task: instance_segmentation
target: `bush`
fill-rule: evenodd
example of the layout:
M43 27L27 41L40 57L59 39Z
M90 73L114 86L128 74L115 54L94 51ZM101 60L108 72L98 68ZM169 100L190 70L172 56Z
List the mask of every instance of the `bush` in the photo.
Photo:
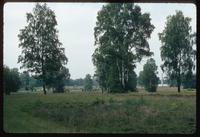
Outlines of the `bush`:
M9 69L9 67L5 66L3 68L3 75L4 81L3 86L4 84L4 91L6 94L10 94L10 92L17 92L17 90L19 90L21 84L18 70L17 68Z
M156 75L157 73L157 67L155 63L155 60L151 58L150 58L144 66L143 69L144 70L140 72L139 76L138 80L139 78L139 81L140 85L144 86L145 90L147 90L149 92L156 92L159 79Z
M96 99L93 103L94 105L99 104L104 104L106 102L102 99L96 98Z
M111 96L109 99L109 103L113 103L114 101L114 100Z
M189 75L190 74L186 75L187 76L183 77L183 81L182 84L184 89L195 89L196 87L196 74L191 74Z
M137 91L136 87L137 85L137 76L135 72L133 71L132 70L129 74L128 82L126 84L126 90L129 90L133 92L133 91Z
M84 80L84 91L92 91L93 86L92 88L93 85L93 82L91 78L91 75L89 74L87 74Z

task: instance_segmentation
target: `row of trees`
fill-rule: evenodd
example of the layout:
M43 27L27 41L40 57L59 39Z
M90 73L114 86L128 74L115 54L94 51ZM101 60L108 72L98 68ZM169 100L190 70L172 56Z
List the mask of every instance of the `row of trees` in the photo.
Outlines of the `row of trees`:
M7 66L4 65L3 69L4 79L4 84L3 82L4 87L4 91L6 94L10 94L12 92L17 92L21 87L23 90L27 90L36 91L36 87L41 87L43 84L41 80L37 79L33 78L35 77L30 76L29 72L25 71L21 73L19 72L17 68L13 68L11 69ZM77 79L73 80L73 79L68 80L68 79L63 80L63 86L60 86L63 89L64 89L64 86L80 86L84 88L84 91L91 91L93 88L93 86L98 86L96 81L93 79L92 78L90 74L87 74L85 78L83 79ZM58 90L60 91L58 92L64 92L64 90ZM46 86L49 88L50 88L50 86ZM58 86L60 85L56 85Z
M85 84L85 79L88 74L86 74L85 78L71 79L65 81L65 85L72 86L84 86ZM92 80L93 86L98 87L98 82L94 79L95 78L90 75L90 77Z
M29 74L29 72L25 71L21 73L19 72L17 68L13 68L11 69L7 66L4 65L3 70L4 83L3 84L4 88L4 92L7 94L9 94L12 92L16 92L20 89L32 91L36 91L37 86L38 87L41 87L43 84L41 80L40 79L36 79ZM54 84L56 89L56 87L60 87L60 89L58 89L58 91L53 90L54 93L60 92L64 92L64 86L69 86L73 83L70 83L70 81L74 81L73 86L82 86L84 89L84 91L91 91L93 88L93 86L97 86L97 84L95 80L91 78L91 75L87 74L85 78L83 79L74 79L76 80L69 79L71 80L65 79L61 82L63 83L58 83L58 85L56 85L57 83ZM47 86L47 88L51 88L51 86Z
M96 26L94 29L95 44L96 48L92 56L93 63L96 67L95 75L94 76L103 91L114 92L124 92L136 90L136 74L134 70L136 67L136 63L141 61L145 57L150 57L154 54L150 50L148 40L155 27L151 22L150 13L142 13L140 7L132 3L111 3L103 6L101 10L98 12ZM55 13L45 4L41 5L37 3L32 13L27 13L27 26L23 29L20 30L20 34L18 35L20 43L19 46L22 50L21 54L18 59L18 63L22 64L21 68L26 69L34 78L42 81L42 83L44 94L46 94L46 87L52 88L54 92L63 92L64 88L64 85L70 78L69 70L65 66L68 61L61 43L58 38L58 31L56 27L57 23ZM161 67L171 81L177 80L176 81L179 93L181 84L184 82L183 77L187 80L191 79L193 75L195 52L192 47L195 43L195 34L191 34L190 18L184 17L182 11L177 11L175 15L168 17L165 28L162 33L159 33L159 38L162 44L161 49L161 56L163 63ZM153 59L149 59L143 70L140 74L139 78L146 89L150 91L155 91L157 86L158 80L156 75L157 67Z
M25 72L19 73L20 80L21 82L21 86L20 87L25 89L26 90L32 90L32 92L35 88L36 87L41 87L42 85L42 81L38 79L33 78L35 77L30 76L30 75L27 71L23 71Z
M4 90L6 94L10 94L10 92L15 92L22 87L25 91L26 90L36 91L36 87L41 87L42 85L42 81L34 78L27 72L25 70L23 73L19 73L17 68L10 69L10 68L6 66L5 65L3 69L4 71ZM134 76L130 84L135 90L131 91L136 91L137 84L146 88L144 89L150 92L155 92L159 83L160 85L161 83L160 79L156 76L158 72L157 71L157 67L154 59L150 58L144 66L142 71L140 72L138 78L136 74ZM90 74L87 74L85 78L83 80L82 78L73 80L74 79L67 80L66 78L63 87L64 90L64 86L81 86L84 90L85 91L92 91L94 87L98 87L98 85L97 81L93 78L92 78ZM183 88L195 88L196 80L196 76L194 75L188 81L187 77L182 77L183 81L182 82ZM177 86L177 85L176 81L172 80L171 80L167 77L166 76L163 82L165 83L163 84L167 84L170 86Z
M24 90L28 90L35 91L35 87L41 87L42 85L42 81L40 80L38 80L30 76L28 72L24 71L23 73L20 73L17 68L9 68L8 66L4 65L3 68L3 72L4 84L3 82L4 91L6 94L10 94L12 92L17 92L20 88L24 88Z
M93 55L93 62L96 67L96 71L95 73L102 91L105 90L109 92L126 92L129 90L135 90L135 87L131 81L134 81L135 74L134 70L136 66L136 63L141 61L143 57L149 57L154 54L149 49L148 40L154 28L151 22L150 13L142 13L140 7L131 3L112 3L103 6L103 8L98 12L96 26L94 29L95 45L97 46ZM182 77L189 81L192 78L196 51L192 50L195 43L195 34L192 33L190 24L191 18L185 17L181 11L176 11L177 14L167 17L166 25L162 33L159 33L159 38L162 44L161 49L161 58L164 63L161 65L162 71L166 73L170 80L176 80L178 88L178 92L180 92L180 87L183 82ZM150 91L155 91L158 80L156 73L157 68L154 61L151 58L144 67L144 70L140 74L139 78L143 80L141 84L146 85L145 88Z

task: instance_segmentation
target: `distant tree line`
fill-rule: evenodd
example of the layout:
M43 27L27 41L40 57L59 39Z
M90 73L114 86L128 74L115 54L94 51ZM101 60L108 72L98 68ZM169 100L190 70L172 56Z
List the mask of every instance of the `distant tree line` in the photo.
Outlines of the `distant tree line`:
M195 89L196 87L196 79L197 77L195 73L190 76L186 76L188 75L185 76L183 76L181 77L182 81L181 84L183 88L187 89L190 88ZM164 84L167 84L171 87L177 87L178 85L176 80L173 80L168 77L165 77L164 82Z
M12 92L17 92L17 91L20 87L21 83L19 75L18 69L15 68L11 69L9 67L5 66L3 68L3 89L5 93L9 95L11 91Z
M81 78L77 78L79 79L73 79L65 80L65 85L68 86L84 86L85 82L85 79ZM98 83L95 79L91 78L92 80L93 86L94 86L98 87Z
M65 84L69 86L84 86L84 79L80 78L78 79L70 79L65 81Z
M3 82L4 91L6 94L10 94L12 92L16 92L20 89L26 91L33 91L31 92L37 91L36 89L41 87L43 86L42 79L34 78L34 76L30 75L31 74L27 71L20 73L17 68L9 68L9 67L4 65L3 68L3 72L4 84ZM98 84L96 80L92 78L90 74L87 74L85 78L83 80L82 78L78 79L64 79L63 78L62 83L55 83L55 87L60 87L63 89L58 89L59 92L62 93L65 91L65 86L81 86L84 90L85 91L92 91L93 87L98 87ZM59 93L57 92L56 92L53 90L54 93ZM52 87L48 86L46 86L50 88ZM57 84L59 85L56 85Z
M29 72L25 71L21 73L19 73L21 84L21 88L24 88L25 90L29 90L33 91L35 88L36 87L42 87L42 81L38 79L33 78L35 77L30 76Z

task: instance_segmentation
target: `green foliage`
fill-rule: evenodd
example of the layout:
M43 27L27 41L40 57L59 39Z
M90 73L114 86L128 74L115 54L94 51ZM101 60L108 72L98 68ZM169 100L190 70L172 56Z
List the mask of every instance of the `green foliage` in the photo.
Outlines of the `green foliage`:
M176 11L176 15L168 16L167 19L166 26L162 33L159 33L159 39L160 39L162 43L161 50L161 57L162 61L164 61L163 65L161 67L163 71L167 73L167 74L171 80L177 80L178 92L180 92L180 88L182 81L182 77L186 77L184 76L189 74L187 73L192 73L192 69L194 69L194 65L195 53L192 46L193 46L194 42L195 35L191 33L191 25L190 27L191 18L187 17L184 17L183 13L180 11Z
M4 87L4 91L6 94L10 94L10 92L17 92L17 90L19 90L21 83L18 70L17 68L10 69L9 67L4 65L3 68L3 76L4 84L3 82Z
M26 71L24 71L24 72L20 74L20 80L22 84L20 85L26 89L24 90L29 90L30 74L29 76L29 73Z
M64 91L65 81L69 79L70 77L69 70L67 68L63 67L61 67L59 71L53 72L48 73L47 77L47 81L48 87L53 88L53 92L56 93L63 93Z
M141 72L140 70L139 75L137 79L137 82L139 86L144 86L143 82L144 76L144 74L142 70Z
M20 73L19 77L20 77L21 84L21 88L24 88L26 90L36 91L35 87L36 88L37 87L41 87L42 85L42 83L40 79L35 79L32 75L31 77L28 71L23 71L25 72Z
M196 89L196 74L187 74L186 76L182 78L184 80L182 82L183 88L187 89L191 88Z
M118 77L117 67L116 69L116 67L112 65L110 68L111 69L107 71L109 72L107 84L107 88L109 92L115 92L113 93L118 92L122 92L123 90L121 86L120 81Z
M95 101L91 104L95 105L100 104L104 104L106 102L104 100L97 97L96 97Z
M40 86L38 84L37 86L37 81L39 81L31 76L30 79L30 87L29 87L31 91L36 91L36 89L35 88Z
M94 28L95 44L97 47L93 55L93 62L96 67L96 76L100 86L102 90L106 90L110 92L127 92L127 90L135 90L135 84L129 85L132 83L134 76L130 76L133 71L135 67L135 63L141 60L144 56L149 56L153 54L150 52L149 45L147 40L150 36L154 28L150 21L150 15L147 13L142 13L140 7L131 3L109 3L111 4L104 5L98 13L97 18L96 27Z
M87 91L91 91L93 87L92 88L93 84L92 79L91 80L91 75L89 74L87 74L84 80L84 90Z
M79 78L77 79L73 79L65 80L65 85L72 86L84 86L84 79L83 78ZM92 78L93 83L93 87L94 86L98 87L99 86L97 80L95 76Z
M170 79L169 75L164 78L164 82L162 83L167 84L171 87L177 87L177 80L175 79Z
M110 97L108 102L110 103L114 103L115 102L113 98L114 97Z
M134 71L130 71L128 79L128 82L126 84L126 89L132 91L137 91L136 87L137 85L137 76L135 72Z
M57 73L61 73L60 72L64 66L63 65L67 64L67 57L66 57L64 52L64 48L61 47L62 45L58 39L58 34L57 36L58 31L56 28L57 23L55 13L45 4L41 5L37 3L34 9L33 8L33 13L27 13L27 26L20 30L20 34L18 35L20 43L18 47L22 48L22 52L18 59L18 62L22 63L21 69L22 68L26 68L29 72L33 73L36 78L42 79L43 83L43 88L45 95L46 93L45 86L50 85L58 78ZM48 80L51 79L52 81ZM48 77L51 76L51 78Z
M157 72L157 67L155 63L155 60L153 58L149 58L151 59L148 59L146 64L143 67L143 71L141 71L138 79L140 80L139 83L144 86L147 91L150 92L156 92L157 87L159 78L155 75L159 72Z

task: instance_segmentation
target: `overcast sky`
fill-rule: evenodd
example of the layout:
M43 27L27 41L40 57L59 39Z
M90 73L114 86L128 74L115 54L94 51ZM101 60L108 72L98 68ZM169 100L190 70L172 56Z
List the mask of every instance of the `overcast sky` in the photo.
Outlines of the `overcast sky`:
M80 78L84 78L86 74L94 74L95 67L93 65L91 56L93 53L95 48L94 43L94 28L95 26L97 13L102 7L106 3L47 3L48 6L55 12L57 21L58 23L57 28L59 31L59 39L65 49L65 53L69 61L67 65L72 79ZM18 48L19 41L17 35L19 34L19 30L23 28L27 25L26 18L26 13L31 12L35 5L35 3L6 3L4 6L4 58L3 60L5 64L11 68L15 67L19 68L21 64L17 64L17 59L21 52L21 48ZM163 76L160 67L161 63L160 51L161 43L158 38L158 33L162 32L164 28L167 16L174 14L176 10L181 10L185 16L192 18L191 24L193 32L196 32L196 6L193 4L169 4L165 3L161 4L157 3L135 3L140 6L142 13L146 12L150 12L151 22L155 27L155 28L149 40L150 49L154 52L154 56L152 56L156 61L158 67L159 77ZM146 62L146 59L143 59L142 62L138 63L136 70L137 75L142 70L143 66Z

